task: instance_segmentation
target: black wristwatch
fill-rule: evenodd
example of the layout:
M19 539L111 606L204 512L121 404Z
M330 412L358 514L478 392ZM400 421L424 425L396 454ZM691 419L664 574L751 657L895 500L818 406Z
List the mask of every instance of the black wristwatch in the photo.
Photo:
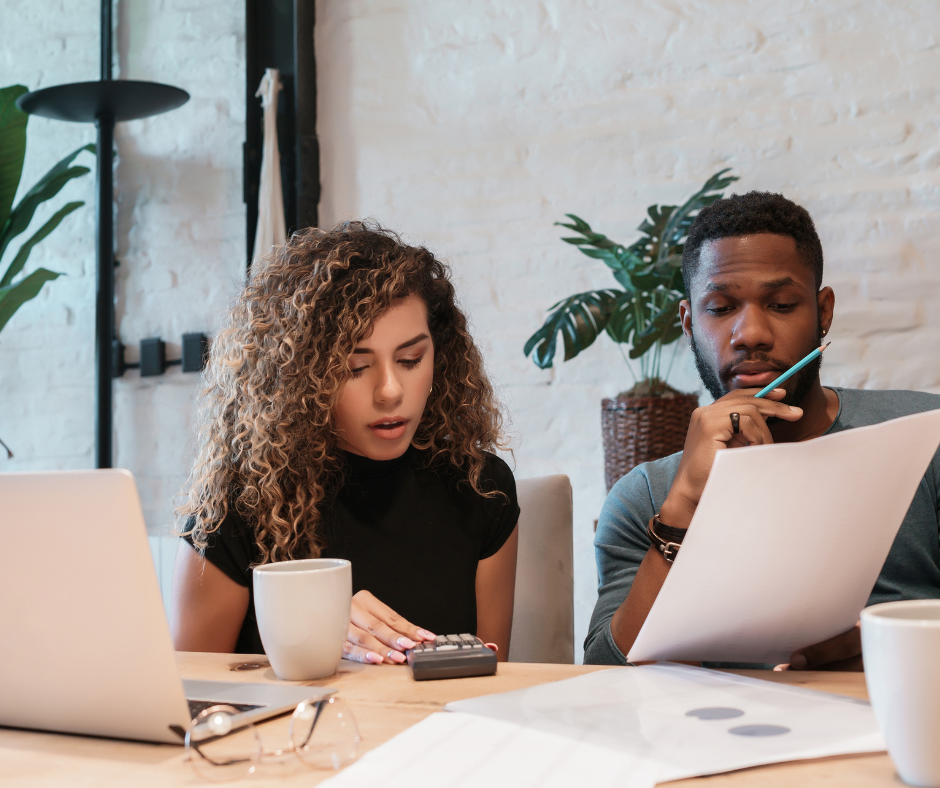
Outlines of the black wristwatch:
M661 522L657 513L652 516L647 527L647 532L653 544L667 562L673 563L683 540L688 528L677 528L665 525Z

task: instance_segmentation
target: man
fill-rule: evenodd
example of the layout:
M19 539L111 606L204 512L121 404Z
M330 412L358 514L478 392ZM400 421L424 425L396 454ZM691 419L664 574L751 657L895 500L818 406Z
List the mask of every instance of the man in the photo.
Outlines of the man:
M832 288L822 287L823 253L813 222L806 210L777 194L755 192L723 199L702 210L690 230L683 257L683 275L689 299L680 303L681 325L691 344L699 375L716 402L694 411L683 452L636 468L613 487L601 512L595 543L599 575L599 595L585 644L585 664L622 664L672 566L651 543L646 527L669 541L679 541L691 521L718 450L749 445L808 440L845 429L876 423L940 407L940 396L908 391L867 391L821 387L817 359L763 399L753 395L822 343L832 323L835 298ZM940 598L940 493L940 455L938 451L920 485L870 597L869 604L906 598ZM830 640L801 649L790 657L790 669L861 669L861 638L857 627Z

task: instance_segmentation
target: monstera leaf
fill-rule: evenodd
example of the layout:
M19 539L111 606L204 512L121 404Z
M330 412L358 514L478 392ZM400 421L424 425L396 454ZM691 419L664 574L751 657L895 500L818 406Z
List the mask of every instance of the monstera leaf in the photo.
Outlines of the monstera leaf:
M26 148L26 135L28 116L16 107L15 100L28 90L24 86L15 85L0 89L0 263L14 238L27 231L38 208L45 202L57 196L63 187L71 180L89 174L90 168L82 166L71 166L74 159L83 151L95 152L95 145L87 145L75 150L52 167L22 198L14 207L13 202L20 184ZM60 277L59 273L40 268L25 276L20 276L33 249L60 225L63 219L85 203L79 201L67 203L59 209L20 245L15 255L0 277L0 331L23 304L37 296L45 283Z
M21 177L26 147L26 129L28 116L17 108L15 102L19 96L27 92L27 87L20 85L16 85L0 89L0 229L4 226L8 218Z
M644 357L651 349L674 343L682 334L677 305L685 296L681 267L685 240L698 212L723 196L723 190L737 179L724 169L709 178L702 187L680 206L656 205L648 207L647 216L638 228L641 237L627 247L594 230L588 222L574 214L565 214L570 221L555 223L576 234L561 238L589 257L602 261L610 270L622 290L602 290L578 294L554 304L541 328L526 341L523 352L542 368L552 367L559 333L563 337L566 361L576 356L595 341L604 329L614 342L631 345L629 357L642 360L645 378L658 378L659 352L654 354L655 364L647 369Z
M577 294L554 304L550 309L550 314L543 325L526 343L524 351L526 356L532 353L533 361L541 368L552 367L556 350L557 336L562 335L566 361L573 358L595 341L597 337L606 327L619 292L615 290L601 290Z

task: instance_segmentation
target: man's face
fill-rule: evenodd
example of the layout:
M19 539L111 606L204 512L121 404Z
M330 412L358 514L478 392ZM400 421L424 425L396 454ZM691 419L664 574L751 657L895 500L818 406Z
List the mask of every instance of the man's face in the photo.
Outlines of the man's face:
M701 247L699 265L690 288L689 301L683 301L680 310L683 329L690 339L697 368L704 384L715 400L737 388L762 388L821 344L822 331L828 329L832 316L833 294L829 287L816 292L813 271L802 259L792 237L763 233L708 241ZM817 359L781 385L788 392L784 402L798 406L818 379L819 363Z

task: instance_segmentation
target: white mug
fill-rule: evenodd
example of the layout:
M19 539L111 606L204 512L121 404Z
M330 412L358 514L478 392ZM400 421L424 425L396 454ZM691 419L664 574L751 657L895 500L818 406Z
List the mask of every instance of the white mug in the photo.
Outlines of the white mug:
M341 658L350 620L352 589L351 565L349 561L338 559L306 559L280 562L255 567L253 571L254 605L261 640L274 672L280 679L298 681L317 679L333 675Z
M902 780L910 785L940 788L940 600L910 600L879 604L864 609L861 614L862 647L866 680L871 703L891 756Z

